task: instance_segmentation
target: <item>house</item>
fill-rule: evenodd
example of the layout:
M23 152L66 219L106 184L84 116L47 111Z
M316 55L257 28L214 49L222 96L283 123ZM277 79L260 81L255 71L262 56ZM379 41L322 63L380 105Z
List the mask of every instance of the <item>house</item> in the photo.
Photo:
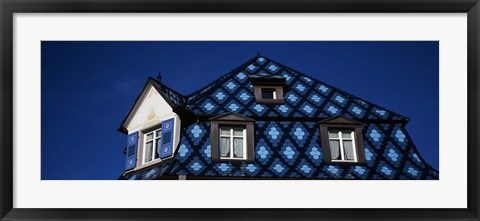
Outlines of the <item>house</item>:
M134 104L121 124L119 130L128 135L125 172L118 179L140 180L149 179L346 179L435 180L439 178L438 171L426 163L419 153L405 128L408 118L362 99L263 56L258 55L242 65L192 94L184 96L155 79L149 78Z

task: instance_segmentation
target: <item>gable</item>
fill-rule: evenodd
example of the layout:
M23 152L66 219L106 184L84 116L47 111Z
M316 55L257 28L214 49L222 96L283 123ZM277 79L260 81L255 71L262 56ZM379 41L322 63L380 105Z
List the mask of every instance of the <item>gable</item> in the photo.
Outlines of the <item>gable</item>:
M355 125L360 125L363 123L352 119L349 119L341 115L338 116L332 117L318 122L318 123L323 124L338 124Z
M148 83L142 92L131 110L122 126L124 128L129 132L137 130L140 128L148 127L148 125L154 125L160 123L165 116L173 114L173 109L159 92L153 85L152 83Z
M224 114L208 119L211 121L238 121L249 122L253 122L254 120L250 118L243 116L234 112L230 112L225 114Z

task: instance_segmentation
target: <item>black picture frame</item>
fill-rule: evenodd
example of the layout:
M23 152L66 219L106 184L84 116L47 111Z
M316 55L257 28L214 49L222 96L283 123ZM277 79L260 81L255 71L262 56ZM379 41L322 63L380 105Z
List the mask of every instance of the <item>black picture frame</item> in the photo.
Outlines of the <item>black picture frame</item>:
M479 101L479 43L480 7L479 0L382 0L305 0L301 1L289 0L259 0L255 1L237 0L150 0L137 1L133 0L93 0L87 1L47 0L0 0L1 18L1 39L0 43L1 53L0 65L1 99L0 138L1 146L0 167L1 175L0 214L1 220L124 220L148 219L169 220L210 220L214 219L257 220L311 220L315 219L358 220L384 219L407 220L479 220L479 149ZM13 208L13 161L12 157L13 137L13 13L83 13L113 13L124 12L147 13L159 12L163 13L182 12L209 13L226 12L236 13L253 12L266 12L270 13L287 12L360 13L364 12L383 13L405 13L424 12L429 13L438 12L445 13L462 12L468 14L468 137L468 201L466 209L17 209Z

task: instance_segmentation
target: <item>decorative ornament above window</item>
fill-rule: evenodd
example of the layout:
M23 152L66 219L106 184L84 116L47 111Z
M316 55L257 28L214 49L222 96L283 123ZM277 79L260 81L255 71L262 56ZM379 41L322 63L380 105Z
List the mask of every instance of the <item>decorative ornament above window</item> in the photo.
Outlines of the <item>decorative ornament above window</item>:
M320 121L319 121L321 142L324 154L324 159L326 163L365 163L365 153L363 143L362 123L361 122L339 115Z

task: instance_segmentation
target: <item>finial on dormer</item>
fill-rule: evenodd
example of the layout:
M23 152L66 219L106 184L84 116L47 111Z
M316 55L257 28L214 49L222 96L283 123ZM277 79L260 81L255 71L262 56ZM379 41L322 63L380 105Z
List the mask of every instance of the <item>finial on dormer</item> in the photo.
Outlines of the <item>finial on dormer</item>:
M161 72L158 72L157 79L157 81L161 82L162 78Z
M258 51L256 56L259 57L260 55Z

